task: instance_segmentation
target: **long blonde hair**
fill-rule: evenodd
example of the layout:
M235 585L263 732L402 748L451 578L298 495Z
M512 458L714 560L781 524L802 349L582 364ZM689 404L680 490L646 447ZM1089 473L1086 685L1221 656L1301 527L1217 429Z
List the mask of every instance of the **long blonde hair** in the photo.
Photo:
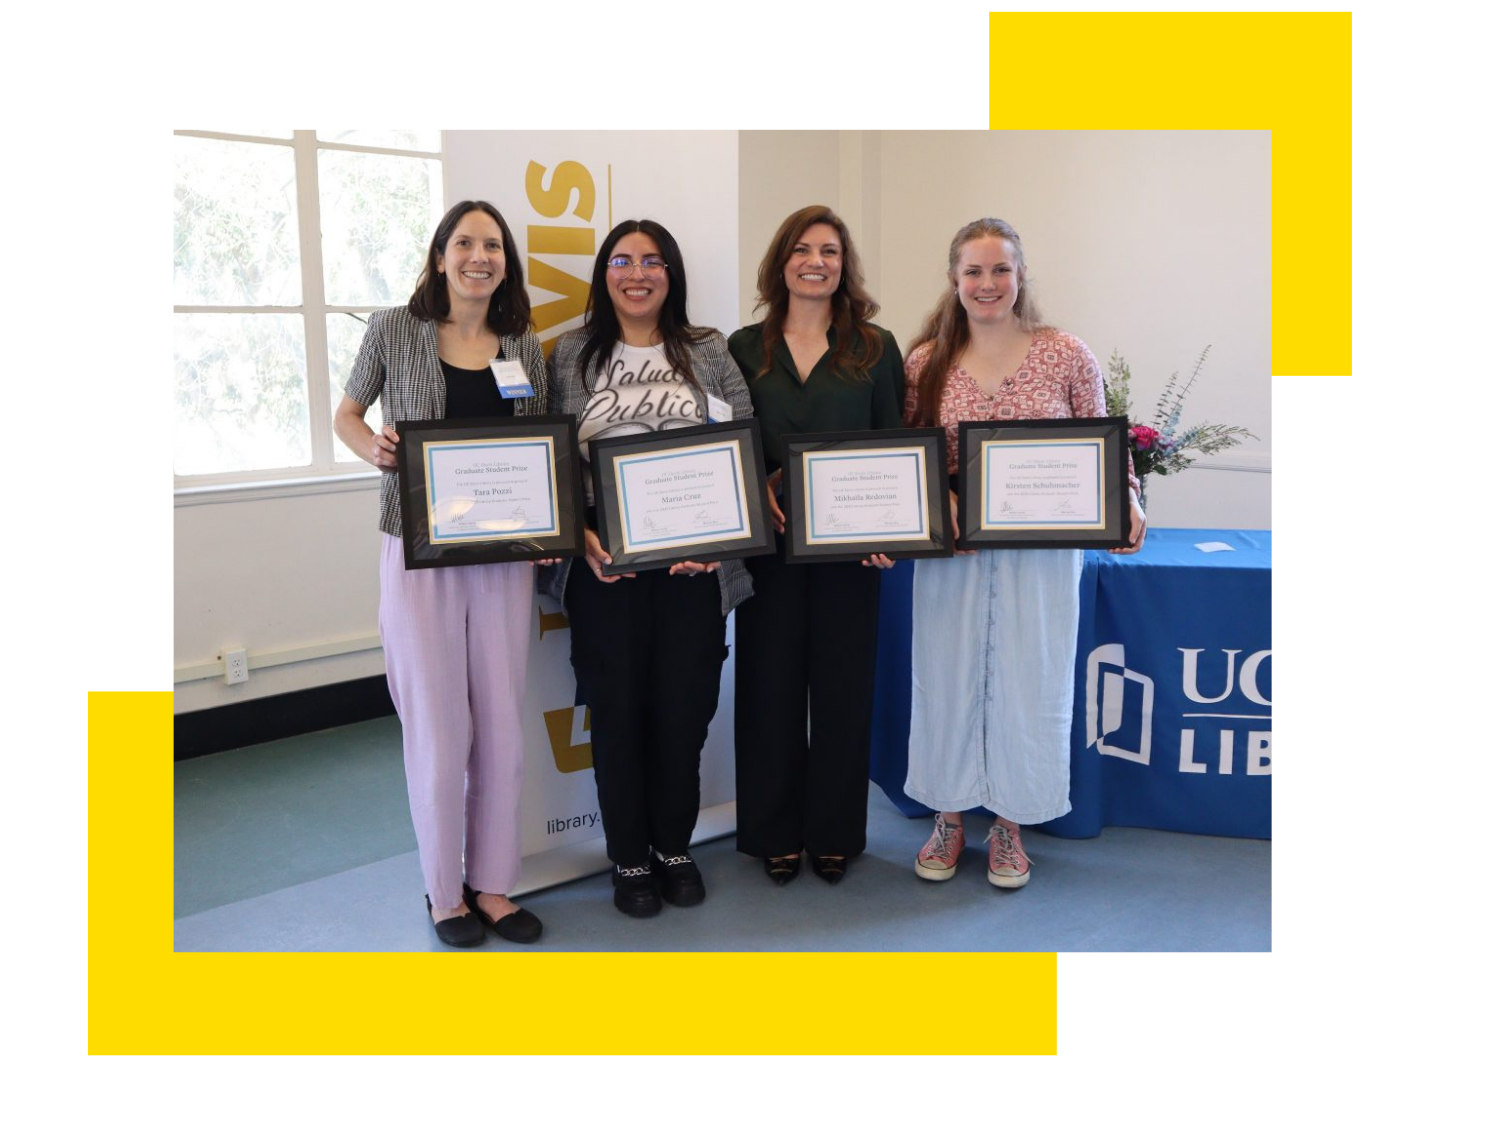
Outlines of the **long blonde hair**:
M999 238L1011 244L1017 268L1017 293L1013 311L1023 329L1029 333L1045 326L1027 280L1024 253L1019 235L1010 224L1000 219L986 217L968 223L957 232L950 245L947 270L948 286L928 316L908 349L908 355L924 344L932 344L925 363L917 375L918 388L916 414L911 423L917 426L939 425L939 410L949 371L969 342L968 318L957 292L957 267L964 245L980 238Z

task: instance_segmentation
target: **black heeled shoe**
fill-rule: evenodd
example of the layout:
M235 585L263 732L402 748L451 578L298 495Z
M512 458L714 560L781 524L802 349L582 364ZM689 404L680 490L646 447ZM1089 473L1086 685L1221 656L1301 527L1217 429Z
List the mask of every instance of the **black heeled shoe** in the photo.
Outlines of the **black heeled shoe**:
M538 940L542 932L542 923L533 913L522 907L493 921L480 907L477 894L466 882L463 886L464 898L473 916L504 940L520 944L531 944Z
M800 855L789 857L769 857L764 860L765 871L772 881L779 885L785 885L796 878L800 870Z
M484 939L484 926L473 912L440 921L433 922L435 932L440 941L454 947L472 947L481 944ZM430 897L424 896L430 920L432 916Z
M840 882L847 870L847 857L837 856L813 856L810 861L815 874L831 885Z

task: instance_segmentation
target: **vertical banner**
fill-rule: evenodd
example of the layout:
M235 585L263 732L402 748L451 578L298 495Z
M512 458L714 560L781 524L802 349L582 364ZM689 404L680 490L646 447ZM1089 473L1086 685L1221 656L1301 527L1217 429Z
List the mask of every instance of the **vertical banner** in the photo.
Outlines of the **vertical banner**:
M594 259L611 227L626 219L652 218L673 233L684 254L691 321L729 333L738 327L738 144L736 132L544 132L460 131L444 133L446 205L462 199L486 199L500 208L518 244L532 303L534 328L549 356L558 336L584 323ZM571 634L560 605L538 594L531 633L526 711L527 763L521 813L525 864L521 892L604 869L603 837L593 773L587 708L578 703L569 657ZM722 676L719 706L703 752L699 838L725 834L733 828L733 651Z

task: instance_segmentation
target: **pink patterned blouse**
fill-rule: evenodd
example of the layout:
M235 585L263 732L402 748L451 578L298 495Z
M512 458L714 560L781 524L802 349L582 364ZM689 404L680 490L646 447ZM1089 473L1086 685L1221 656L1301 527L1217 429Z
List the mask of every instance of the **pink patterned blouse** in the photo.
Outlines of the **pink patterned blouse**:
M1004 380L996 396L986 395L962 367L955 365L949 373L940 406L939 423L946 431L949 475L958 472L958 423L968 421L1103 417L1106 412L1102 374L1097 361L1085 343L1072 334L1048 327L1034 332L1028 354L1015 374ZM904 418L910 426L917 410L920 375L933 345L925 343L912 350L905 362L906 384ZM1127 458L1131 489L1139 495L1139 486Z

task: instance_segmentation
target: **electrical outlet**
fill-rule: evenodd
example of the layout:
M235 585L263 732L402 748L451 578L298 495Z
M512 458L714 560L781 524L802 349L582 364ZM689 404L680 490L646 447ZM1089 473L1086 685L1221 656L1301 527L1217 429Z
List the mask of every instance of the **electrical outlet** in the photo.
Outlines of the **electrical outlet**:
M224 666L224 679L227 684L245 683L249 677L249 671L247 654L245 648L236 648L223 651L220 656Z

